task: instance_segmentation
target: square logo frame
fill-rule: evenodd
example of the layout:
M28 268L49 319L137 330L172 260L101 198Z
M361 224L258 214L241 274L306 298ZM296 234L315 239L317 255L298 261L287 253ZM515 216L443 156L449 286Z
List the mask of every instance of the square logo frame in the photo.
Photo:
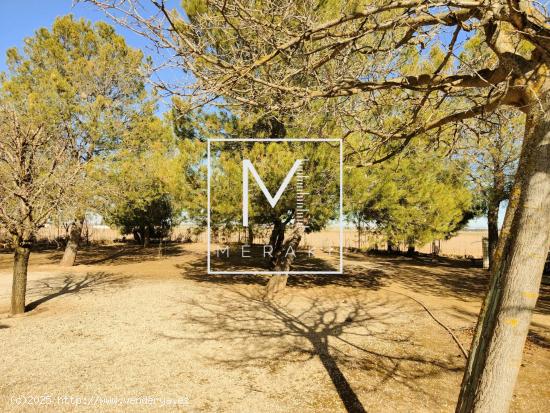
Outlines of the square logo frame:
M334 138L244 138L230 138L226 139L220 138L209 138L207 141L207 275L214 275L222 274L229 275L251 275L264 274L268 275L285 274L320 274L343 275L343 232L344 228L343 211L343 143L342 139ZM211 143L217 142L301 142L321 142L338 143L339 157L339 211L338 216L339 238L339 259L337 271L214 271L211 267L211 254L212 250L211 237Z

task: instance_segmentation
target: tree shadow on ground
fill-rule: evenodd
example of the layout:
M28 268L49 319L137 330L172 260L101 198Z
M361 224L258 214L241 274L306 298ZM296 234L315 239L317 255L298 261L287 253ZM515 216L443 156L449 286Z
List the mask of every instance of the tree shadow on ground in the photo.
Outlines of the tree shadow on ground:
M386 262L397 267L392 278L401 282L414 291L421 293L443 294L460 299L475 299L482 300L487 290L490 275L488 270L468 266L466 260L457 260L449 258L442 259L438 258L436 262L431 262L424 257L416 257L410 258L401 256L392 258ZM550 314L550 285L542 283L540 288L535 313Z
M270 271L268 257L264 258L264 245L245 246L231 244L226 253L218 250L213 250L211 257L211 270L216 271ZM296 253L295 259L292 266L292 271L310 271L314 272L327 271L337 271L337 263L330 262L327 258L331 258L325 254L325 259L313 255L309 257L307 250L299 249ZM248 257L243 257L242 247L247 248L244 253Z
M178 255L182 253L182 247L178 244L169 243L162 247L162 254L159 254L159 246L155 245L145 248L139 245L119 244L84 247L78 252L76 263L78 265L95 265L99 264L114 265L130 264L158 259L159 257L172 256ZM55 262L59 262L63 255L62 250L50 255L49 260Z
M89 272L84 275L67 275L62 278L58 277L53 277L48 279L35 281L37 285L28 290L29 295L38 295L42 297L27 304L25 308L26 311L32 311L42 304L57 297L68 294L77 294L83 292L91 292L111 286L119 286L123 284L127 281L128 277L105 272Z
M347 251L344 255L347 260L356 260L363 261L366 257L383 259L386 258L399 261L408 262L415 262L420 265L436 265L444 267L457 268L464 268L468 269L473 268L482 268L482 260L478 259L469 259L457 257L452 257L416 252L410 255L406 253L402 252L370 251L365 252L351 251Z
M305 288L310 287L334 286L349 287L359 287L371 289L378 289L383 283L384 272L378 269L366 269L357 265L350 264L346 266L343 274L290 274L286 285L292 287L301 287ZM193 280L201 283L266 285L270 277L270 274L262 274L260 273L268 270L263 267L263 260L257 258L258 266L254 266L254 262L251 262L248 272L258 271L258 274L207 274L206 269L206 259L202 257L196 260L182 264L177 264L176 267L182 270L182 277ZM315 266L314 272L324 271L323 260L315 258L319 263L317 267L310 261L309 265ZM308 270L298 266L291 269L294 270L306 271ZM223 271L231 271L233 267L226 267Z
M421 255L410 257L399 255L376 255L372 256L363 254L347 254L345 259L357 262L362 260L371 268L385 269L388 276L394 280L399 281L414 290L423 293L443 294L457 298L464 299L480 298L484 295L488 282L489 274L486 270L470 265L469 261L442 257L433 258Z
M345 254L346 262L343 274L307 274L289 275L288 286L305 287L335 285L346 287L359 287L371 289L376 289L395 281L399 282L412 291L463 298L478 298L482 297L487 280L486 271L479 269L465 268L461 265L457 266L418 261L413 258L394 256L366 256L362 254ZM194 261L179 265L178 268L184 270L182 275L186 278L201 282L208 282L224 284L256 284L265 285L270 276L265 274L206 274L206 258L200 258ZM249 271L264 271L261 261L256 267L251 261ZM231 266L225 271L231 271Z
M550 283L543 283L540 289L535 311L546 314L550 314Z
M178 337L160 334L166 339L221 343L223 348L232 349L226 356L208 357L212 363L235 369L246 367L257 367L268 368L273 371L286 365L318 359L328 376L347 412L366 412L358 392L365 395L388 385L399 385L434 399L438 396L429 393L416 381L446 373L462 370L462 362L450 356L447 360L428 356L411 341L413 330L390 326L397 322L403 324L405 320L397 321L396 314L404 314L401 303L397 301L388 302L384 299L372 300L366 304L365 299L349 298L338 303L317 298L291 297L276 301L264 300L259 292L246 293L230 289L221 297L211 298L206 305L194 300L186 303L192 308L178 319L185 326L193 325L194 336ZM371 381L367 389L360 375L365 375Z
M346 287L358 287L375 289L396 281L413 292L456 298L462 300L482 300L485 294L489 277L487 270L470 266L467 260L463 260L443 257L432 258L424 255L409 257L398 255L367 255L360 253L346 253L345 258L344 274L309 274L289 275L288 286L305 287L335 285ZM194 261L179 265L184 277L200 282L207 282L223 284L267 284L270 275L254 274L206 274L206 258L200 258ZM550 314L550 285L544 282L541 286L539 297L535 311L539 313ZM251 261L249 271L263 271L263 260L257 259L257 267ZM230 272L231 266L225 270ZM322 262L321 258L315 259Z
M538 346L548 349L550 349L550 340L549 338L544 336L536 331L530 330L528 334L528 341L532 342Z

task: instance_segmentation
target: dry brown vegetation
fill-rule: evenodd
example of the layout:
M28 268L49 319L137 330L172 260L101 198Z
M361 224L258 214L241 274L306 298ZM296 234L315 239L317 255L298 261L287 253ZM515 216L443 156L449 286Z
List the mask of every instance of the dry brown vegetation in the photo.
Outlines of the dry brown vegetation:
M34 252L30 262L28 312L21 317L8 317L11 253L0 253L0 342L11 351L1 354L0 411L30 411L10 403L11 396L27 395L131 397L150 396L173 398L185 396L190 400L185 411L268 412L333 412L337 411L450 412L454 410L465 360L450 334L437 321L449 327L460 343L467 349L488 276L484 270L471 267L470 261L446 258L345 254L345 275L292 276L288 288L276 301L263 301L261 293L267 276L207 276L204 244L167 245L159 259L158 249L119 244L85 248L76 267L68 269L57 266L61 251ZM513 412L545 412L550 402L550 285L544 285L537 305L512 407ZM43 411L120 411L120 407L55 405L47 407ZM437 322L421 306L430 309ZM158 406L152 410L167 410Z
M440 240L440 254L447 256L482 258L482 238L488 235L486 230L464 230L447 240ZM303 244L320 248L332 246L336 249L339 244L339 228L328 228L322 231L304 235ZM84 242L88 241L93 242L109 243L123 237L118 230L101 226L85 225L83 233ZM206 236L205 232L197 234L195 229L190 226L182 225L173 229L171 236L172 240L189 238L194 241L206 242ZM38 235L39 239L55 245L54 240L65 235L65 229L60 227L53 226L40 229ZM343 247L348 248L357 248L357 231L350 229L345 229L343 233ZM362 240L362 247L366 249L373 248L378 243L378 247L382 249L386 246L380 237L377 241L375 236L365 236ZM418 252L431 253L431 244L426 244L418 248ZM233 234L232 241L238 242L239 234ZM267 242L269 233L262 239ZM241 241L246 235L241 234ZM406 251L406 244L401 248Z

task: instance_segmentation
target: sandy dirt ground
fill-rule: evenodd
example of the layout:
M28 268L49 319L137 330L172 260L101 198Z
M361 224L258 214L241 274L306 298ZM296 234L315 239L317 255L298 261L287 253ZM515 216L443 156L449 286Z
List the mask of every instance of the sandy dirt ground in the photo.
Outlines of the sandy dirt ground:
M283 295L271 303L262 299L264 276L206 276L204 245L168 246L162 259L155 247L144 251L134 246L100 246L81 253L78 266L68 269L56 265L60 252L37 252L31 256L28 301L31 311L20 317L8 317L11 282L11 255L0 253L0 411L176 411L201 412L454 412L465 359L451 336L420 305L426 306L439 321L449 326L463 347L468 347L487 276L483 270L469 267L469 262L441 259L346 255L344 276L294 276ZM524 357L512 408L513 412L548 412L550 407L550 292L547 285L542 290Z

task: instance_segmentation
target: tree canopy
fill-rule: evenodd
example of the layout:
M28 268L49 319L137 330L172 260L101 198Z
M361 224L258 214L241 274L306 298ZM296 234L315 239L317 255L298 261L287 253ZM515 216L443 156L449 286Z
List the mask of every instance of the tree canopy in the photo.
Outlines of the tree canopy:
M445 238L454 232L463 222L472 205L472 194L468 187L465 174L460 167L460 163L447 159L442 159L437 154L424 152L420 150L411 150L400 156L378 165L367 168L353 168L346 175L346 212L358 228L366 227L381 235L391 244L405 243L411 247L420 246L435 239Z

